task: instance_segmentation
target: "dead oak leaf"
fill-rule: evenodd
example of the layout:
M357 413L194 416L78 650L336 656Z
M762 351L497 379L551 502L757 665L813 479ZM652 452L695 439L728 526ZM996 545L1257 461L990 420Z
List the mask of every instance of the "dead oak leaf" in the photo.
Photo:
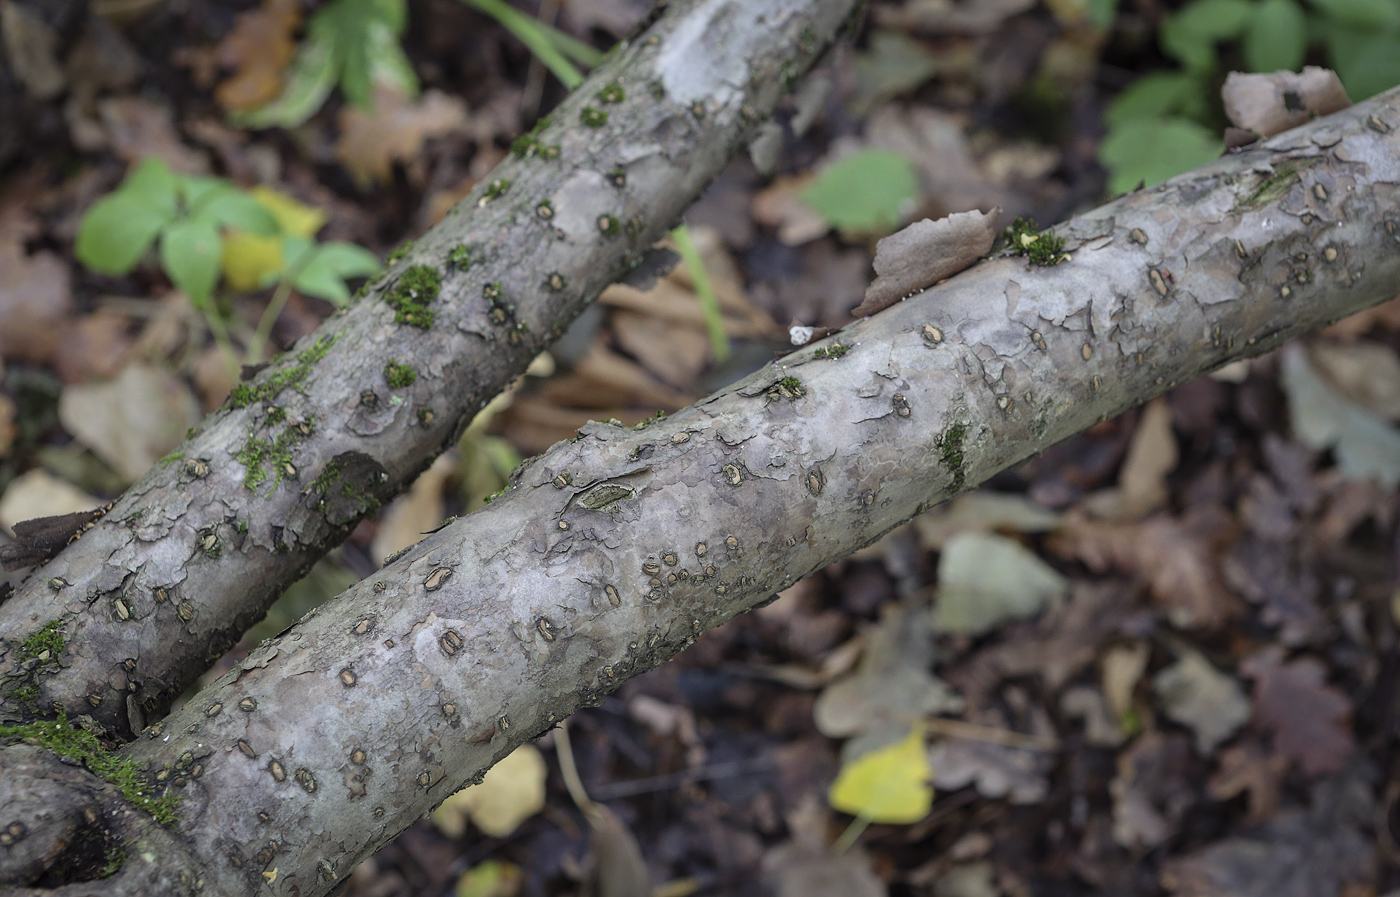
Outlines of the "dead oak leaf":
M1279 754L1296 763L1305 775L1314 777L1339 771L1356 747L1349 726L1352 704L1343 692L1326 684L1326 667L1314 657L1303 657L1285 664L1282 648L1272 647L1248 658L1241 664L1241 672L1254 680L1254 724L1272 736L1273 749Z
M411 101L402 94L380 85L376 87L374 107L368 110L349 105L340 112L339 121L341 135L335 146L335 154L363 188L391 178L393 162L415 158L426 140L463 130L469 123L464 101L435 90L428 90L418 101Z
M1212 508L1188 513L1179 518L1160 514L1131 525L1091 521L1072 515L1060 532L1051 537L1050 544L1059 555L1077 559L1096 572L1118 569L1146 582L1155 603L1166 609L1171 624L1183 628L1216 629L1242 612L1242 602L1224 585L1218 554L1221 544L1230 541L1229 524L1222 513Z
M259 8L239 15L233 27L219 44L217 53L220 66L235 72L218 86L215 92L216 101L226 110L238 111L256 108L269 102L280 94L285 82L285 73L296 52L295 32L301 21L300 4L295 0L264 0Z

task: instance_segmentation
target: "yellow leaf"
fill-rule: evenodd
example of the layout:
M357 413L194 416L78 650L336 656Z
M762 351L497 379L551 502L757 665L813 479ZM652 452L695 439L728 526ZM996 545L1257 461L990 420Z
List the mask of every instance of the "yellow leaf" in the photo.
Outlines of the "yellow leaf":
M510 863L492 860L486 860L463 873L456 882L454 892L457 897L513 897L520 892L523 881L523 874L519 867Z
M892 745L866 754L843 766L829 790L829 802L833 808L878 823L907 824L919 821L930 811L934 792L930 784L931 773L922 727L915 724L907 737Z
M513 832L518 825L541 809L545 800L546 765L538 750L532 744L523 744L488 771L480 784L468 787L448 797L432 814L433 821L446 836L454 838L463 834L467 817L484 833L493 837L503 837Z
M323 210L307 205L269 188L259 185L250 191L254 198L269 211L277 222L282 234L310 238L326 223L327 215Z
M232 289L239 292L245 292L260 288L266 276L281 272L284 262L281 247L281 237L259 235L241 231L236 231L224 236L223 243L222 269L227 282Z
M281 245L283 236L297 236L310 239L324 224L328 217L321 209L306 205L267 187L260 186L248 191L274 218L280 230L280 235L266 236L235 230L224 236L222 266L227 283L234 291L245 292L263 287L283 271L284 261Z

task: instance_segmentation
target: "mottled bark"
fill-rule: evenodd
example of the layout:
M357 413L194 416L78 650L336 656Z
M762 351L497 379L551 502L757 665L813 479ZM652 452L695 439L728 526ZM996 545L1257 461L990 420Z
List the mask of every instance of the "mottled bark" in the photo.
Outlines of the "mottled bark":
M323 894L369 853L518 744L690 644L698 633L752 607L810 571L849 553L933 504L1102 419L1235 358L1251 356L1395 294L1400 275L1400 90L1147 191L1135 193L1063 224L1070 260L1040 269L1017 257L996 257L643 430L601 424L535 458L495 503L427 538L398 560L272 641L124 750L150 774L180 785L180 849L202 869L207 893Z
M205 894L324 894L368 854L518 744L688 645L699 632L750 608L809 572L868 543L905 519L1080 430L1233 359L1251 356L1395 294L1400 282L1400 93L1395 91L1064 223L1069 261L1043 269L1016 257L995 257L643 430L600 425L534 459L495 503L425 539L400 559L266 645L123 750L152 778L184 795L173 834L149 822L128 848L198 869ZM48 777L28 747L4 750L5 779L38 787ZM103 883L103 893L145 893L150 866L137 863ZM358 409L347 395L340 413L351 434L395 411ZM174 873L166 873L166 892L193 891ZM440 324L421 340L460 339Z
M52 715L57 709L90 716L122 739L153 719L265 612L272 600L381 502L401 490L604 288L629 270L725 165L743 139L830 41L855 4L850 0L681 0L641 37L615 54L464 201L377 280L362 301L333 318L206 420L200 432L133 486L102 521L30 579L0 611L0 722ZM21 644L52 621L60 621L67 648L55 662L36 666ZM417 380L397 389L385 375L390 361L413 367Z

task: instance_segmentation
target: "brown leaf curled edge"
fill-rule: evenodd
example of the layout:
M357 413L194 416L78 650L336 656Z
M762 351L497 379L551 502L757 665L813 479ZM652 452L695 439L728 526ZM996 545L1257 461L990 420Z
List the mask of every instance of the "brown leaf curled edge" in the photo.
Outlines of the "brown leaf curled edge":
M994 222L1001 209L995 208L986 214L976 210L953 214L937 220L923 219L878 242L873 266L877 276L868 288L863 302L852 311L853 316L865 317L882 310L913 293L967 268L991 250L995 235Z
M1350 106L1351 102L1336 73L1329 69L1307 65L1300 74L1285 71L1251 74L1230 72L1222 89L1222 97L1227 115L1235 126L1255 132L1266 138L1301 125L1315 117L1327 115Z

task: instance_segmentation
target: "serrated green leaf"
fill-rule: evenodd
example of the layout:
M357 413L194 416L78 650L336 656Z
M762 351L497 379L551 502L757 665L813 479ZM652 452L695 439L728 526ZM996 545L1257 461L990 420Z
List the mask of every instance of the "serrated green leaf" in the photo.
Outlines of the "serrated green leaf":
M161 230L173 218L174 210L151 205L146 197L134 191L118 191L99 200L88 209L79 225L74 250L79 261L94 272L118 276L130 271L149 248Z
M396 32L381 24L377 24L369 30L369 49L370 79L373 84L383 85L410 99L416 99L420 93L420 84L412 65L400 44Z
M1252 72L1295 71L1302 65L1308 40L1306 19L1303 11L1294 0L1264 0L1245 32L1243 46L1247 66Z
M1310 0L1311 4L1323 15L1338 22L1357 28L1368 29L1387 29L1400 26L1400 4L1392 0Z
M210 220L203 218L188 218L169 225L162 233L160 247L162 267L175 285L184 291L197 308L207 308L219 275L222 248L217 226Z
M1214 43L1240 37L1255 14L1257 7L1253 0L1195 0L1164 22L1159 34L1162 50L1190 69L1198 71L1212 69L1217 65Z
M1113 99L1104 116L1105 124L1111 129L1133 118L1157 118L1178 114L1193 118L1198 111L1204 112L1203 96L1207 88L1200 78L1188 72L1180 71L1168 71L1148 74L1132 82Z
M1112 129L1099 147L1099 159L1110 172L1108 187L1110 194L1123 193L1133 189L1141 182L1149 186L1218 158L1224 144L1214 133L1195 122L1179 118L1135 118Z
M215 192L208 196L194 216L207 218L221 225L240 229L252 233L267 236L276 235L281 230L276 218L257 198L246 192L230 187L225 190Z
M912 164L901 154L889 150L867 149L842 157L827 167L801 195L802 201L820 214L837 229L845 233L865 234L891 230L898 222L902 214L918 197L918 181Z
M1110 26L1116 17L1119 4L1119 0L1087 0L1087 5L1090 23L1096 28L1106 28Z
M344 282L346 278L375 275L383 268L379 259L372 253L354 244L338 241L315 247L305 256L299 258L299 268L292 285L301 292L319 297L339 306L345 306L350 301L351 295Z
M185 208L188 214L197 214L203 205L218 194L235 189L229 182L223 179L210 176L186 175L178 176L177 187Z

